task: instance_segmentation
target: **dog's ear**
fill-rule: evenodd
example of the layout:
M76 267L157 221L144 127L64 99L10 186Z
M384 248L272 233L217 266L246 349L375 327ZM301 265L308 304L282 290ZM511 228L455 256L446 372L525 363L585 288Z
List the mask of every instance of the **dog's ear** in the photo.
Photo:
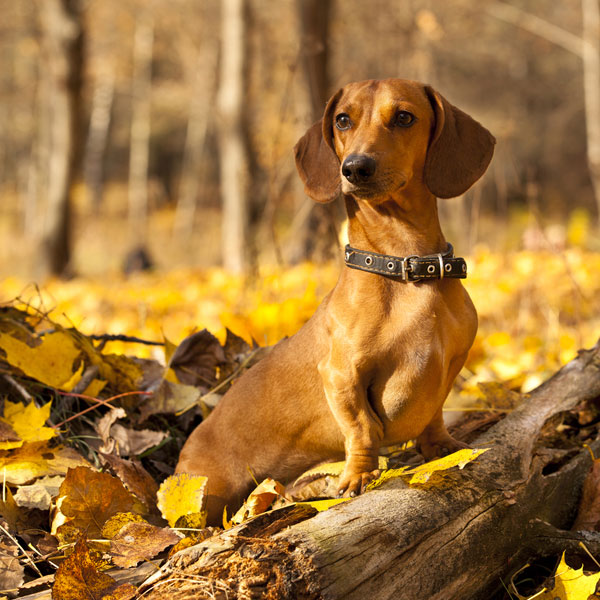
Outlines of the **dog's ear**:
M339 90L328 102L322 119L311 126L294 147L296 166L304 185L306 194L314 200L322 203L331 202L339 196L341 190L340 169L340 162L334 150L333 139L333 113L338 100L343 90Z
M425 182L432 193L439 198L452 198L460 195L468 189L483 175L491 160L496 140L488 130L468 115L451 104L430 86L425 86L425 91L433 108L436 121L429 144L424 173Z

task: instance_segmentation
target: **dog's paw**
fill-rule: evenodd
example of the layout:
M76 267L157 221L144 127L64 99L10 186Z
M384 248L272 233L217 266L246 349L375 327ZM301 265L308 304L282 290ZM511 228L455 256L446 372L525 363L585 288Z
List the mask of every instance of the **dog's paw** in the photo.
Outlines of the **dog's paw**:
M417 445L417 449L427 461L437 458L443 457L462 449L469 449L472 447L448 435L440 439L430 439L418 440Z
M338 489L338 497L355 497L363 492L368 484L381 475L381 470L373 470L375 471L349 474L344 474L342 475Z

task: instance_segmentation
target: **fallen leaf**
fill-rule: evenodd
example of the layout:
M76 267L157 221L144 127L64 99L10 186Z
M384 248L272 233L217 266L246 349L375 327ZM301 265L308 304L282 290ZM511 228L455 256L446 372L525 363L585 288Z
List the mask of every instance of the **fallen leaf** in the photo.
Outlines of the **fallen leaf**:
M111 408L108 412L98 419L95 425L95 428L103 443L99 451L106 454L112 454L115 443L113 439L111 439L110 431L112 426L118 419L124 418L128 415L123 408L119 407L117 408Z
M583 567L577 569L573 569L566 564L564 551L554 576L554 586L552 590L544 589L542 592L535 595L536 600L584 600L595 593L596 587L600 579L600 572L588 576L583 573Z
M115 442L115 448L120 456L137 456L141 454L145 451L161 443L167 436L166 432L147 430L149 429L139 430L125 427L119 424L114 424L110 430L111 437Z
M118 457L114 455L100 454L103 461L109 466L111 470L124 484L127 489L137 497L140 501L144 503L149 512L157 512L156 501L156 495L159 489L157 484L150 474L144 468L141 462L135 459L129 460Z
M488 450L489 448L484 449L462 449L442 458L431 461L413 468L403 467L396 469L385 470L377 479L368 484L367 489L368 491L376 488L389 479L411 475L409 482L410 485L426 483L434 472L447 470L454 467L462 469L469 463Z
M0 516L5 520L10 531L17 532L19 523L22 522L21 516L21 512L9 487L3 485L2 494L0 497Z
M103 526L108 519L119 512L130 512L136 504L136 499L131 493L127 491L120 480L108 474L95 471L88 467L80 467L69 470L59 490L60 510L68 519L67 523L87 533L87 538L95 538L100 537Z
M0 442L11 442L20 441L20 438L12 427L12 426L7 423L2 419L0 419Z
M182 537L170 529L157 527L148 523L132 523L125 524L118 533L111 539L110 550L112 561L115 565L124 568L133 567L143 560L150 560L165 549L179 541Z
M128 523L148 523L143 517L138 514L130 512L126 513L118 513L109 518L104 525L101 532L102 538L110 540Z
M276 498L285 494L285 487L280 483L268 477L260 483L250 494L242 506L231 519L231 524L239 524L266 511Z
M196 403L200 398L202 394L201 390L195 386L173 383L164 379L151 397L147 398L140 406L140 422L142 422L150 416L154 414L172 414L188 409Z
M480 449L466 449L460 450L442 458L431 461L410 469L405 473L412 475L409 484L426 483L434 472L447 470L456 466L461 470L469 463L485 452L490 448Z
M89 550L82 538L75 545L74 552L59 565L52 590L52 600L101 600L108 597L113 597L125 600L135 595L135 587L130 584L119 584L107 574L99 572L91 558Z
M49 386L70 391L77 381L73 381L73 376L77 369L77 363L81 361L81 350L75 343L72 335L62 330L46 334L41 338L39 343L33 347L9 334L0 332L0 347L4 352L8 363L26 375Z
M347 501L352 498L336 498L324 499L307 502L302 502L298 504L305 504L317 509L320 512L325 511L334 506Z
M3 548L0 551L0 589L4 592L10 591L14 592L18 590L24 582L24 566L20 563L16 552L14 555Z
M58 475L66 475L68 468L90 465L83 457L71 448L60 446L52 448L45 442L27 443L23 447L8 451L0 451L0 471L7 484L16 485L27 484L40 477Z
M26 442L36 442L49 440L56 435L56 430L50 427L46 427L45 423L50 416L51 402L47 403L40 408L36 407L33 401L26 405L19 402L4 401L4 416L1 421L8 425L13 429L20 439L19 441L12 441L0 442L0 450L7 450L20 447Z
M207 481L207 477L184 473L180 473L169 477L163 481L157 493L158 507L162 515L172 528L175 525L178 519L182 516L194 513L204 513L205 497Z
M584 482L577 516L571 530L582 530L597 531L600 524L600 459L595 459Z
M195 386L206 392L216 384L216 373L218 365L225 361L225 354L217 338L205 329L189 336L181 342L171 356L168 366L174 371L179 382L183 384Z
M14 498L19 507L33 508L41 510L49 510L51 505L52 498L58 495L59 489L64 480L64 476L56 476L50 477L46 476L36 480L33 484L21 486L17 489Z

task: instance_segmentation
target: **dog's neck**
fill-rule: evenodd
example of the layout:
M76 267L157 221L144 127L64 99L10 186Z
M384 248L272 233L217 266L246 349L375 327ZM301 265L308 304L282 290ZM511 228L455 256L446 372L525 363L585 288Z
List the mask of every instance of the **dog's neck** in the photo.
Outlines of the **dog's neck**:
M394 256L427 255L444 252L447 248L447 243L441 230L438 214L436 198L431 193L417 198L413 193L398 199L391 198L382 202L373 203L365 199L358 199L348 195L344 196L349 219L348 234L350 245L358 249Z

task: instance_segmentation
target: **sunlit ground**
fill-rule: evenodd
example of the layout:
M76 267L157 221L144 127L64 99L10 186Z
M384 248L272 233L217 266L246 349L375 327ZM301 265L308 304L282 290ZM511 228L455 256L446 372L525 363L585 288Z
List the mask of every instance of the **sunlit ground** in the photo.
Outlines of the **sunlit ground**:
M247 339L253 338L261 345L271 344L296 332L312 314L324 296L334 286L341 264L335 263L319 266L308 263L287 268L263 267L258 276L248 281L218 269L184 269L137 275L127 278L119 274L94 278L77 278L70 281L50 280L40 289L17 278L4 279L0 287L0 299L5 302L17 297L51 315L60 323L74 326L86 334L123 334L156 341L166 338L176 343L195 330L206 328L223 340L226 327ZM482 399L476 383L483 381L502 381L515 390L527 391L539 384L560 366L575 356L579 348L593 346L600 335L600 254L576 247L554 252L545 251L493 252L479 245L468 259L469 276L465 282L479 313L480 323L477 338L450 402L453 407ZM163 357L160 347L111 341L106 350L138 356Z

